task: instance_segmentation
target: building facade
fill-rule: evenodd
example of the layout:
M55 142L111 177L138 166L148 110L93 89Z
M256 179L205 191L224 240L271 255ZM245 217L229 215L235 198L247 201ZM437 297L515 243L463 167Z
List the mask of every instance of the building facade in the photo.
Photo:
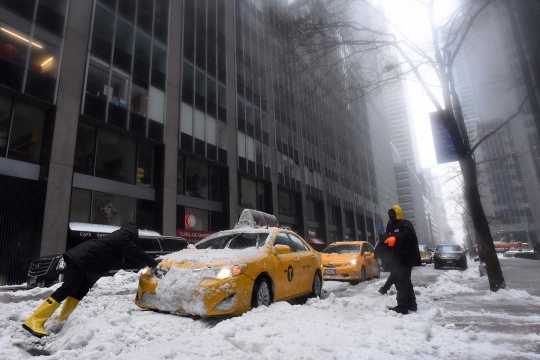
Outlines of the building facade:
M294 64L285 64L283 53L286 37L279 21L289 6L281 1L169 0L32 0L22 1L0 0L0 193L4 200L0 208L0 284L22 283L30 260L39 256L64 252L70 245L70 222L118 225L134 220L141 227L156 230L165 235L178 235L194 241L216 231L231 228L244 208L254 208L276 214L283 226L292 228L320 249L332 241L350 238L375 240L374 213L378 212L376 181L365 105L360 101L342 109L332 96L318 96L311 91L322 74L295 75Z
M534 243L538 238L540 227L540 183L538 179L540 164L537 148L540 144L537 128L540 124L540 113L538 109L538 93L536 89L538 68L538 47L536 38L531 38L531 34L538 33L538 25L532 20L540 12L536 1L521 1L501 4L490 11L488 16L479 24L478 31L470 35L454 70L459 95L463 104L469 137L473 144L499 127L507 119L513 116L512 120L484 141L474 153L479 165L479 180L483 203L494 239L509 235L519 241Z

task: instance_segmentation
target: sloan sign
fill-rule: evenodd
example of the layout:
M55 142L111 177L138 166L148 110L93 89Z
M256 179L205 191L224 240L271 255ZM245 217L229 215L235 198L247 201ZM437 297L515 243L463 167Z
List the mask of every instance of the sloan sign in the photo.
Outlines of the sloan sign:
M179 237L186 239L188 242L193 243L197 242L205 238L211 234L212 234L212 232L191 230L177 229L176 232L176 236Z

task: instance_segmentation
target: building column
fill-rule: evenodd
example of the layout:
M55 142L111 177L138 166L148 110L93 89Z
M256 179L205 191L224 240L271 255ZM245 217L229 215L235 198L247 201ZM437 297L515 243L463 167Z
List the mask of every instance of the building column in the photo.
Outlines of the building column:
M237 158L237 110L236 87L236 47L235 24L235 1L225 1L225 8L226 44L226 56L227 82L226 86L227 98L228 147L229 192L229 218L230 228L234 228L239 216L238 211L238 205L239 192L238 181Z
M165 131L164 138L165 145L163 190L162 197L163 212L162 235L176 236L176 218L177 172L177 165L179 134L179 115L180 93L180 84L182 57L182 35L183 13L183 1L171 1L169 29L167 80L166 109Z
M70 1L67 17L67 21L62 60L59 76L57 107L48 174L46 178L47 185L41 247L40 256L64 252L66 248L67 235L69 222L74 157L80 109L84 80L87 51L91 24L93 5L93 0Z

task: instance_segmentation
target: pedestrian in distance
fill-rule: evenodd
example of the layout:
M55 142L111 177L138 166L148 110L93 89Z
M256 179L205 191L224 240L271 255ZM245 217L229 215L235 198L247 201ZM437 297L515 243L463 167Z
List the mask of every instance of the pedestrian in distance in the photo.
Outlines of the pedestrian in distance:
M377 243L374 249L375 258L380 259L382 266L385 271L390 271L390 274L385 283L378 291L380 294L384 295L390 290L391 286L395 284L395 280L394 276L395 272L392 272L393 268L393 264L392 253L390 248L385 242L388 236L386 233L380 235L379 241Z
M144 265L151 267L157 266L158 262L139 247L138 243L139 239L138 228L133 222L124 225L118 230L106 236L86 241L66 252L63 257L67 264L63 284L50 296L40 306L23 324L23 328L35 336L41 337L50 335L44 329L45 323L54 313L64 300L64 304L56 321L65 321L79 303L101 276L113 268L116 263L122 260L123 255L129 257Z
M404 218L402 210L399 205L394 205L389 209L388 214L390 219L387 225L386 232L388 236L384 243L391 249L393 262L393 266L390 277L392 277L397 290L397 306L389 308L391 310L401 314L408 314L408 311L417 311L417 305L411 278L411 273L413 267L422 265L418 244L418 240L412 223Z

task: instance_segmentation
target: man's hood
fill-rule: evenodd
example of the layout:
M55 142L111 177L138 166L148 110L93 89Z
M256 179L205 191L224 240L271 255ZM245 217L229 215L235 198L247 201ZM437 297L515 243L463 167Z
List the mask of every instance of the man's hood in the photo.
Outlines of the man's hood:
M128 224L124 224L119 230L123 232L131 238L136 242L138 242L139 238L139 234L137 225L133 223L126 223Z
M394 205L390 208L393 209L395 211L396 215L396 219L399 220L403 220L404 218L402 208L398 205Z

